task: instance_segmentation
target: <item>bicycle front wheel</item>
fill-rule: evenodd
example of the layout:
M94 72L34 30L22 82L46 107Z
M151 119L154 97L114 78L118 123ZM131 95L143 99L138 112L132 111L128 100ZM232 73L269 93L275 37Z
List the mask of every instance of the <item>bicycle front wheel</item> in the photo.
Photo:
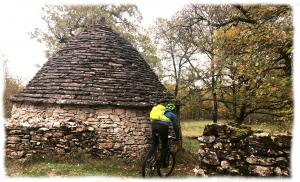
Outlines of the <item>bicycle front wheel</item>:
M157 172L160 177L166 177L170 175L173 171L175 166L175 154L172 152L170 152L167 157L166 161L168 165L168 167L164 168L163 169L160 165L160 163L157 167Z
M154 177L156 172L157 166L157 156L155 151L151 150L147 153L147 154L142 166L142 177Z

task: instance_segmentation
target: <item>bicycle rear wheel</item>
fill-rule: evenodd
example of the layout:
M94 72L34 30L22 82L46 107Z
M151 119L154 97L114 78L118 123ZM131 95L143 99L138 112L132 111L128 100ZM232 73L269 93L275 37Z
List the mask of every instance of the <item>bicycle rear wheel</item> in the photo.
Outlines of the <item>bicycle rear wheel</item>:
M153 177L157 174L154 174L158 171L156 170L157 168L157 156L156 151L150 150L147 154L142 166L142 177Z
M161 168L160 164L157 165L157 172L160 177L166 177L170 175L173 171L175 166L175 154L173 152L169 152L169 153L166 160L168 161L166 161L168 165L168 167L166 168Z

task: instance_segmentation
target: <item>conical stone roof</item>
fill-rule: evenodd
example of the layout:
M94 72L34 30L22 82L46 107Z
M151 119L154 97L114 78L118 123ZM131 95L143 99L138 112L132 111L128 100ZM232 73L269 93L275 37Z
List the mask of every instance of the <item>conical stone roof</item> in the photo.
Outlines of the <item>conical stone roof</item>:
M12 102L43 103L77 105L108 105L131 106L150 106L156 103L167 101L173 99L172 95L168 93L164 86L160 82L158 78L135 48L127 41L116 33L109 27L101 23L92 26L74 37L59 51L50 59L43 66L28 84L23 91L11 98Z

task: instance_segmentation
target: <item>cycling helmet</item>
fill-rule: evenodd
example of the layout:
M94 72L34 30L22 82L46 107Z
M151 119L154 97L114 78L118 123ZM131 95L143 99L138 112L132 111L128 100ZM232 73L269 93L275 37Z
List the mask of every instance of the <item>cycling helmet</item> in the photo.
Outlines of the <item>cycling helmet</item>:
M176 110L176 106L174 104L170 103L168 103L166 107L167 110L175 111Z

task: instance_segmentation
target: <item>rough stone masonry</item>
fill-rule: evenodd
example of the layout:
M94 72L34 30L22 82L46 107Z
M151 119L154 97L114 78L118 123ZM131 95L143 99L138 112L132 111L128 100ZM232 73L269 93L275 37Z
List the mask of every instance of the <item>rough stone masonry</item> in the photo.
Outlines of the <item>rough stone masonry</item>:
M13 117L7 122L6 129L7 136L6 141L6 157L12 159L27 160L34 156L42 156L46 157L50 154L59 159L63 159L72 153L76 153L80 151L85 155L93 157L104 157L111 156L127 158L139 158L142 153L150 144L150 127L148 119L148 113L144 110L115 108L92 108L68 106L46 105L42 105L38 106L22 104L15 104L12 113Z
M198 137L198 141L200 142L199 157L199 166L193 171L198 175L228 175L251 176L290 176L290 153L292 136L288 134L272 134L261 132L254 132L248 127L234 127L229 125L219 124L211 124L206 126L202 136Z

